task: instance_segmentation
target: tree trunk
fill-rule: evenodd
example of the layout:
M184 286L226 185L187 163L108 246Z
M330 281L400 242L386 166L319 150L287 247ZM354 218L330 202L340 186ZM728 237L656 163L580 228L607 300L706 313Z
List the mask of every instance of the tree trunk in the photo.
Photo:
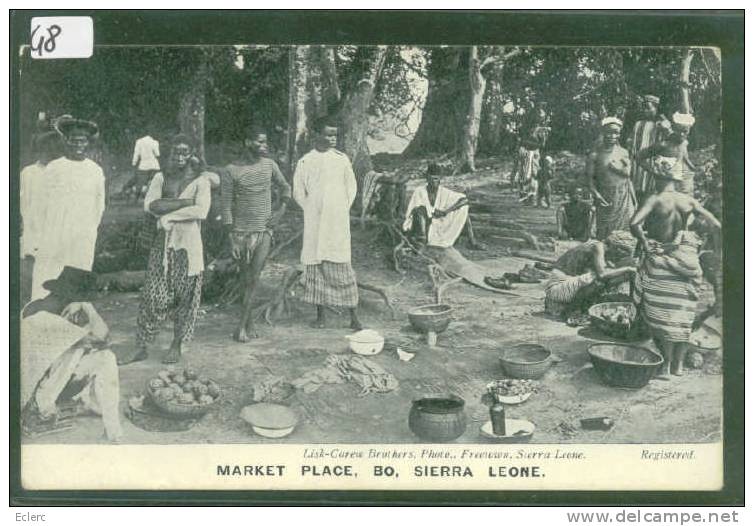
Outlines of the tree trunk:
M691 49L687 49L681 64L680 78L679 79L681 88L681 113L692 113L692 109L690 103L689 93L690 67L694 51Z
M307 107L308 91L307 87L309 78L310 60L310 46L294 46L292 50L291 69L289 83L291 95L289 142L290 146L289 161L292 173L298 160L308 149L307 127L308 121Z
M345 95L339 117L341 142L343 150L350 158L358 181L373 168L367 141L367 133L369 129L369 119L368 110L373 100L375 87L384 64L387 50L387 46L378 46L374 51L369 61L362 79L357 84L354 90Z
M404 155L410 157L419 157L429 154L454 154L459 150L462 138L461 134L468 107L469 84L466 67L467 53L463 53L463 48L431 48L427 72L428 76L428 91L419 126L412 140L404 151Z
M209 66L206 58L203 58L187 90L183 95L180 101L178 116L178 123L180 131L192 140L195 150L195 154L201 159L205 159L204 138L206 98L206 88L209 75Z
M461 154L461 162L459 166L459 171L466 169L471 172L476 171L475 164L475 158L479 135L482 109L486 87L486 79L482 73L478 47L472 45L469 52L469 67L468 71L470 90L469 107L464 128L463 139Z

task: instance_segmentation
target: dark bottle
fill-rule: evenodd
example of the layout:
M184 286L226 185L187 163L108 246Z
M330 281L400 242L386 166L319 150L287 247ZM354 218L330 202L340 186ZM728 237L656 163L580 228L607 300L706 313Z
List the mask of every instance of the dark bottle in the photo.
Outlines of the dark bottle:
M503 403L499 399L496 393L493 393L494 402L490 408L490 417L492 424L492 429L494 434L503 436L506 435L505 416L505 408Z

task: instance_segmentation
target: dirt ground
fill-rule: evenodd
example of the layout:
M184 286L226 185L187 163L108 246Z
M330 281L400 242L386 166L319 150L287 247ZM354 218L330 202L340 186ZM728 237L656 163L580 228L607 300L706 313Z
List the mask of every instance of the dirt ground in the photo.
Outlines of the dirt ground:
M293 435L281 440L290 443L419 443L406 424L412 400L425 396L451 392L465 399L468 428L458 443L484 443L478 429L487 418L487 409L480 400L488 381L504 377L499 361L501 351L516 343L538 343L547 347L560 359L539 382L539 391L523 404L507 407L508 417L530 419L536 426L533 443L643 443L708 442L721 440L722 386L719 355L709 358L701 370L689 370L685 376L667 381L653 380L642 390L609 388L600 381L588 360L587 346L606 338L587 328L573 328L543 314L543 284L517 285L518 298L492 293L461 283L448 288L446 302L454 308L454 318L448 330L438 337L438 347L431 350L409 324L405 313L411 308L432 301L432 287L426 271L413 271L403 276L388 268L389 250L379 244L373 230L353 226L354 267L360 280L386 288L396 312L394 320L377 295L361 291L363 324L382 333L389 343L417 355L409 362L400 361L392 348L371 358L398 378L399 388L387 394L360 395L356 384L325 385L310 395L298 390L289 403L301 418ZM260 322L260 338L244 345L230 339L241 306L203 305L194 340L183 361L223 386L224 395L220 405L185 432L146 432L123 418L126 443L176 444L181 443L265 443L238 417L242 408L252 402L253 386L275 375L290 381L323 364L329 354L349 354L345 336L349 333L346 317L331 316L332 327L322 330L308 328L314 308L298 302L299 315L277 321L274 327ZM109 293L95 303L111 329L114 348L133 345L138 303L138 293ZM122 409L129 398L142 392L146 381L164 367L159 363L169 342L173 326L167 324L146 362L120 367ZM27 443L94 443L103 440L100 419L86 416L71 430L27 440ZM505 251L493 246L482 252L467 251L462 239L458 246L466 256L489 268L492 275L520 269L528 260L504 255ZM555 211L519 206L512 195L500 193L500 201L513 218L536 223L542 231L555 232ZM276 273L286 265L296 265L299 247L294 244L268 265L259 299L269 296L277 282ZM610 431L583 431L578 426L580 418L610 416L616 423ZM492 171L474 182L481 185L495 181ZM450 181L455 187L470 189L463 181Z

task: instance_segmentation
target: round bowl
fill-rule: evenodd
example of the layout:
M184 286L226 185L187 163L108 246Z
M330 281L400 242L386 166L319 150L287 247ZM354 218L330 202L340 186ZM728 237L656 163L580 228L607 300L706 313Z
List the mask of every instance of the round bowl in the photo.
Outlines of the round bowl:
M421 398L413 401L409 414L408 424L411 431L423 440L431 442L449 442L461 436L465 432L467 423L464 410L465 404L464 400L454 395Z
M386 339L374 331L366 331L360 331L352 335L346 336L346 338L349 342L349 347L354 353L362 355L375 355L382 351Z
M276 429L267 428L256 426L252 426L253 431L257 434L266 438L282 438L287 436L291 434L295 428L295 426L289 427L290 428Z
M513 419L505 418L506 435L498 435L494 434L491 420L486 421L480 428L480 434L487 439L493 441L500 443L524 443L528 442L532 439L535 429L535 425L530 421L519 419Z
M692 332L689 339L689 345L690 349L704 354L717 351L722 347L722 338L719 332L715 329L706 325L703 325L696 330Z
M296 413L288 407L283 405L263 402L244 407L241 411L240 417L251 426L253 431L261 436L268 438L281 438L287 436L292 433L298 422L298 417Z
M664 361L661 355L651 350L642 347L624 344L597 343L590 345L587 351L594 368L605 384L612 386L628 388L640 388L645 386L654 375L657 369Z
M440 333L445 331L450 323L453 309L451 306L444 304L430 304L415 308L408 313L409 320L412 326L417 330L424 333L431 332Z
M172 399L166 400L158 396L153 388L152 390L147 380L146 390L146 394L150 401L162 413L167 417L178 419L194 419L202 417L211 409L216 406L221 398L221 394L214 398L213 402L206 404L182 404Z
M540 345L536 344L520 344L512 347L504 352L500 360L501 365L504 371L507 375L515 378L530 379L536 379L542 377L552 364L552 352Z

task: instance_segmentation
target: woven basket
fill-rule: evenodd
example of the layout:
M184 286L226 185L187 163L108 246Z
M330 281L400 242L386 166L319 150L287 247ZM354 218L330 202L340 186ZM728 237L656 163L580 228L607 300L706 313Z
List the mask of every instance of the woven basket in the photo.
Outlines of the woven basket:
M203 404L191 405L178 403L172 400L165 400L156 396L154 392L147 383L146 390L147 396L154 405L156 407L168 417L179 419L195 419L204 416L207 412L218 404L222 394L215 397L213 402L209 404Z
M507 350L500 359L501 364L506 374L511 377L526 379L536 379L542 377L552 364L552 353L543 346L535 344L519 344Z
M623 302L606 302L591 306L588 311L592 326L604 334L614 338L626 340L635 339L637 335L638 326L637 321L637 309L633 303ZM623 325L607 320L602 317L603 313L608 310L613 309L620 306L627 308L630 319L630 325Z

